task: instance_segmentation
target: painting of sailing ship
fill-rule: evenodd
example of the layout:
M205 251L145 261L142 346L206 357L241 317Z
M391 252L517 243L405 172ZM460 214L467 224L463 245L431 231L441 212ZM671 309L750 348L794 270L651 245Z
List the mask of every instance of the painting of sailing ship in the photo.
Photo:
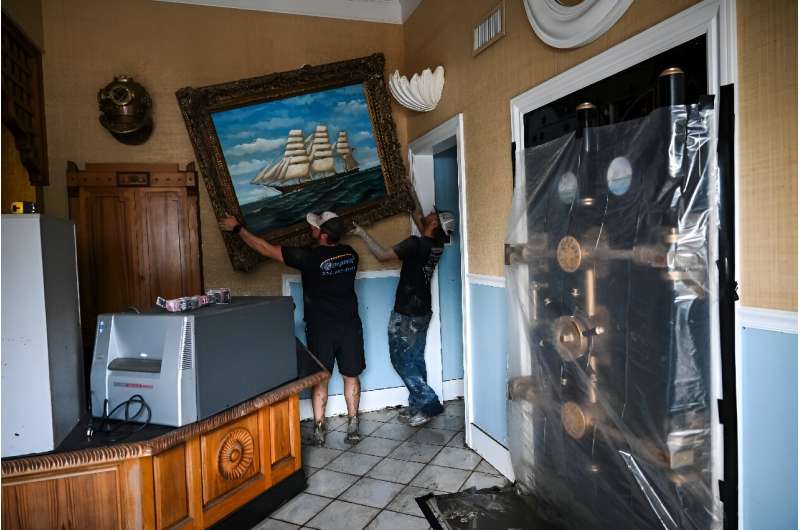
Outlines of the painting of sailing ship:
M239 204L248 228L259 233L301 222L308 211L339 211L385 196L386 191L363 86L358 84L216 112L211 115Z

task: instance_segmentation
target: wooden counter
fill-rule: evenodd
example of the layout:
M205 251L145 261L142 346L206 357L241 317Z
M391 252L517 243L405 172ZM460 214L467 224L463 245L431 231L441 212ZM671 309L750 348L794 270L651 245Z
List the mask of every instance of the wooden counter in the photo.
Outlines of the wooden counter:
M101 447L2 460L2 528L7 529L125 529L208 528L282 481L302 471L298 392L330 377L327 372L319 372L263 394L214 416L144 441L113 444Z

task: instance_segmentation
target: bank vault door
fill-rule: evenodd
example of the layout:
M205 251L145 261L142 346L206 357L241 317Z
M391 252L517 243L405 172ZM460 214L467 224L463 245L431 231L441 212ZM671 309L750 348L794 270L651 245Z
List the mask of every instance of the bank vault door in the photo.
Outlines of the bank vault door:
M524 339L528 341L524 359L511 359L509 366L509 438L520 440L510 448L519 487L553 508L566 528L655 528L680 529L721 527L722 517L713 473L719 456L711 408L715 404L712 359L719 357L716 281L711 273L714 262L714 234L717 229L713 121L713 102L683 104L683 71L673 67L659 77L661 106L639 119L597 127L597 109L590 101L577 105L577 131L525 150L525 189L516 191L512 225L524 223L525 242L515 241L507 247L510 288L525 295L515 297Z

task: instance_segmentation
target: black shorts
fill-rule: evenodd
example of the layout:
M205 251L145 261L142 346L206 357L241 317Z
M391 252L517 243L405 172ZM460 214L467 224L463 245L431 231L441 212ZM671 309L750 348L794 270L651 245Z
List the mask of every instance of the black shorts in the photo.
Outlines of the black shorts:
M366 366L364 348L362 326L360 320L352 323L344 323L306 324L306 333L308 349L315 355L328 371L332 372L335 360L342 375L350 377L355 377L362 373ZM306 374L318 370L316 363L308 355L301 357L301 373Z

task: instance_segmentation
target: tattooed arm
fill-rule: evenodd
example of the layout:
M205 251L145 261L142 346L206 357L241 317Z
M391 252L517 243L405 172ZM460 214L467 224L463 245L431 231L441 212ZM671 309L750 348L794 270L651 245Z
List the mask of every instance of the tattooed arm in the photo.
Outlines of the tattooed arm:
M381 245L373 238L361 227L355 224L351 234L358 236L363 240L370 251L380 262L400 259L398 257L392 248L386 248Z

